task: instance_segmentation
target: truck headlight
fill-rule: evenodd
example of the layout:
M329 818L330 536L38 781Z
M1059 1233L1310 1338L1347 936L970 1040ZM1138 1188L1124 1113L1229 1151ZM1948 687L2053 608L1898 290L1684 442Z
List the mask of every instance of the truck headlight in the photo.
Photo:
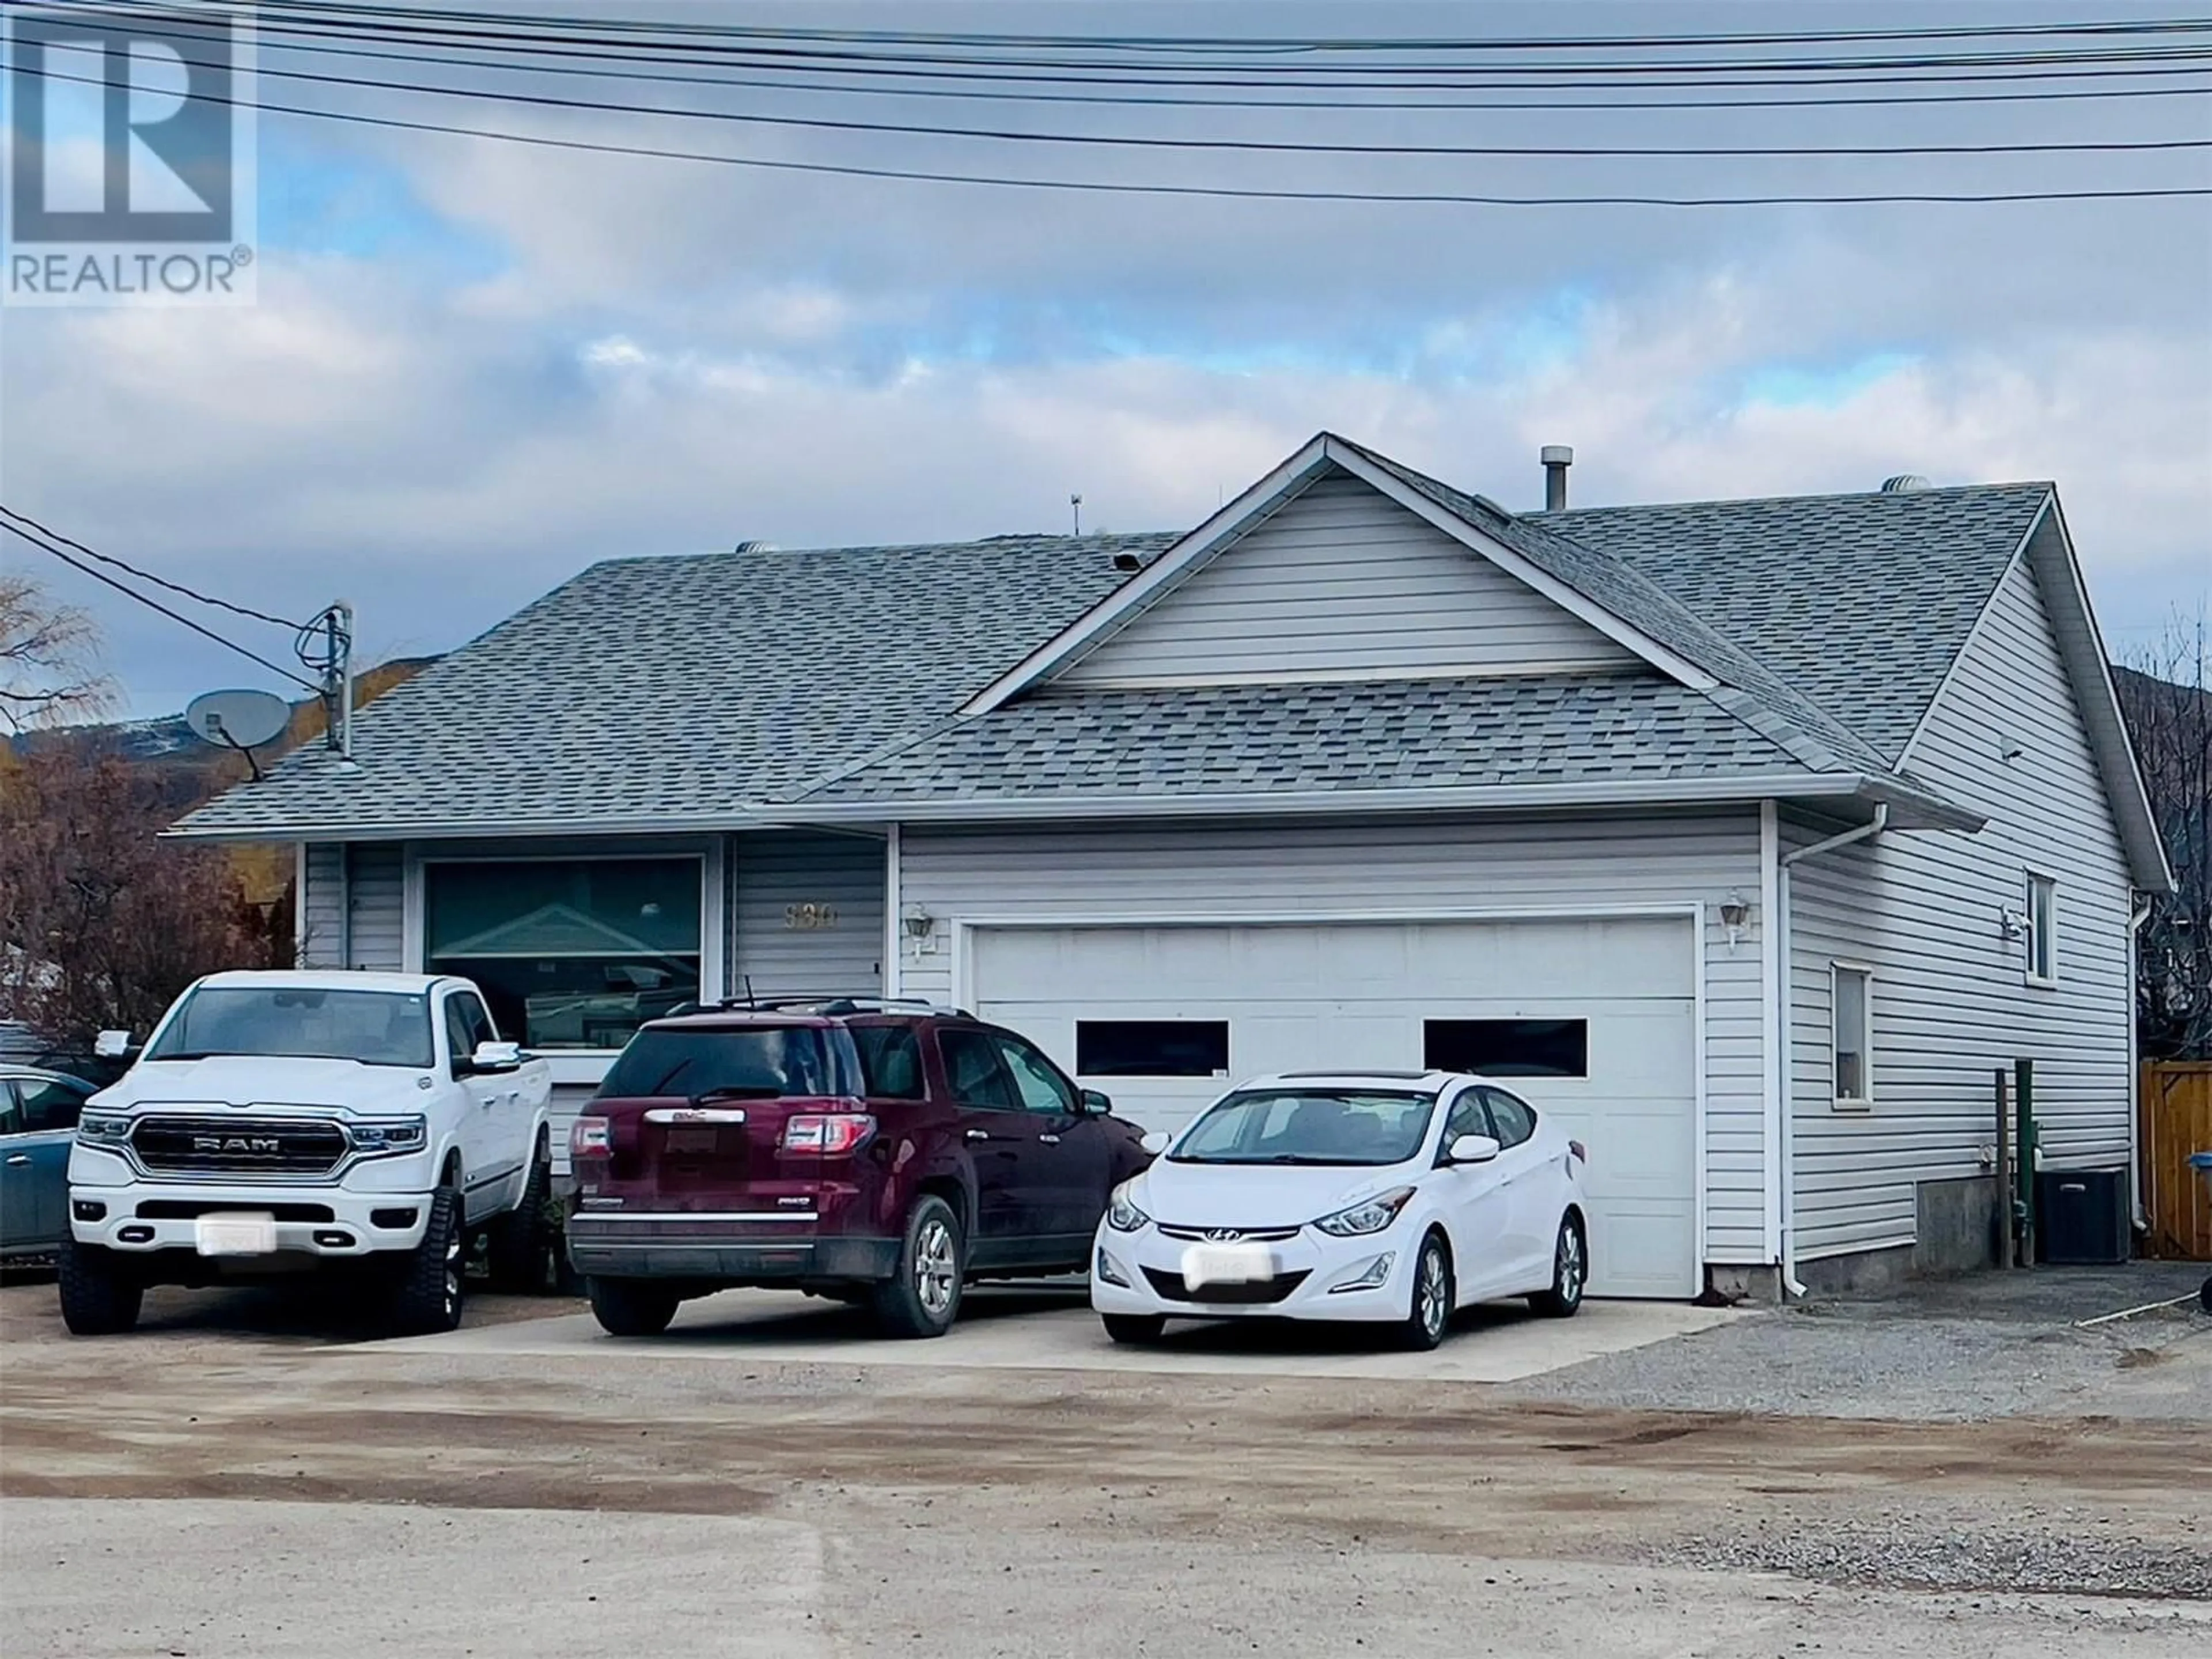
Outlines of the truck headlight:
M364 1152L409 1152L421 1150L427 1142L427 1119L422 1115L350 1123L347 1128L355 1148Z
M129 1140L134 1120L129 1115L88 1112L81 1114L77 1127L78 1138L90 1145L118 1146Z

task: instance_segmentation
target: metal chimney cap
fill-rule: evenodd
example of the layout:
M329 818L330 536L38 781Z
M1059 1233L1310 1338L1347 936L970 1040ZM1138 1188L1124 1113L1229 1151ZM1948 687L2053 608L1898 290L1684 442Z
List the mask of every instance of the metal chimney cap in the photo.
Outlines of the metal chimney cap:
M1571 447L1564 445L1545 445L1540 450L1540 462L1546 466L1559 465L1571 465L1575 459Z

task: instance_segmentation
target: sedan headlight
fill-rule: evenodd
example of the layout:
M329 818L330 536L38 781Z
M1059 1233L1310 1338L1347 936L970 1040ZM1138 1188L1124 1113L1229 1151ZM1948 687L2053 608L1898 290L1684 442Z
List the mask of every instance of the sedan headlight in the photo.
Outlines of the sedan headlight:
M1127 1185L1115 1188L1110 1197L1107 1217L1108 1225L1116 1231L1134 1232L1151 1224L1152 1218L1129 1199Z
M1316 1220L1313 1224L1323 1232L1338 1237L1355 1237L1379 1232L1391 1225L1416 1190L1409 1185L1388 1191Z
M427 1118L420 1115L349 1124L348 1130L356 1149L366 1153L410 1152L422 1149L427 1140Z
M129 1115L102 1113L84 1112L80 1116L77 1127L78 1138L90 1144L114 1146L121 1145L129 1139L134 1120Z

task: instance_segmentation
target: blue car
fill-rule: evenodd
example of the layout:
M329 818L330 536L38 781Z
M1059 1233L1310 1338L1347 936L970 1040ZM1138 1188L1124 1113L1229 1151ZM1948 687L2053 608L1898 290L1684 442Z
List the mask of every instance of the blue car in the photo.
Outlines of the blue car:
M67 1166L77 1121L84 1103L95 1091L94 1085L74 1076L25 1066L0 1064L0 1258L52 1255L67 1230Z

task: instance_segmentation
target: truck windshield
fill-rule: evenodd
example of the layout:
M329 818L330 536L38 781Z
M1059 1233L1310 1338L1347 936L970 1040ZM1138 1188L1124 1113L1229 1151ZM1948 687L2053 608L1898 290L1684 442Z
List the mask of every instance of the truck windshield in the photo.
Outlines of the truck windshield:
M343 989L209 986L192 991L143 1059L174 1060L222 1056L276 1056L345 1059L368 1065L428 1068L434 1060L428 996L422 994Z
M757 1027L640 1030L610 1069L598 1091L599 1098L744 1097L758 1097L849 1096L858 1091L840 1045L830 1042L823 1027Z

